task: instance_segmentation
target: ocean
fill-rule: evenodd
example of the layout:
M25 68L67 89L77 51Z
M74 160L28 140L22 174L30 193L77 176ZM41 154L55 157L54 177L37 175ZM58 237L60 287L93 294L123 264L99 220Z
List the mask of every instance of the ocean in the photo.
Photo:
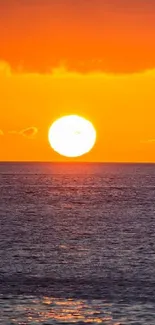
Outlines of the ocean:
M128 324L137 325L155 325L155 164L119 164L75 163L0 163L0 324L5 325L54 324L73 324L77 325L90 324L124 325Z

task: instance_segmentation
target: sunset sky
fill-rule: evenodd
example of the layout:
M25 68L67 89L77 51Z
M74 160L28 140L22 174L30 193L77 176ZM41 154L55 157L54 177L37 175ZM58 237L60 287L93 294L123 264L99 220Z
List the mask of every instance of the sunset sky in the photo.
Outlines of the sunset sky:
M11 0L0 0L0 161L61 161L66 160L51 149L48 140L48 130L54 120L66 114L79 114L89 119L94 125L97 131L97 143L92 151L78 160L82 161L155 162L155 0Z

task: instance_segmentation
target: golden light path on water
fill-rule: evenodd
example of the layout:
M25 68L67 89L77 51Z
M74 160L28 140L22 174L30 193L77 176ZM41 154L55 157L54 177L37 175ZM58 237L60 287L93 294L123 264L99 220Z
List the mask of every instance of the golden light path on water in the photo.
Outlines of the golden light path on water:
M13 324L23 325L27 324L31 325L32 324L80 324L84 323L89 324L100 324L104 323L108 325L119 325L120 323L114 321L112 317L112 313L111 308L112 304L109 304L100 300L91 300L91 302L86 300L70 299L64 299L44 297L43 299L37 298L28 297L22 301L22 300L18 298L12 302L14 308L14 312L9 315L9 309L8 307L6 319L2 318L7 322L8 318L12 325Z

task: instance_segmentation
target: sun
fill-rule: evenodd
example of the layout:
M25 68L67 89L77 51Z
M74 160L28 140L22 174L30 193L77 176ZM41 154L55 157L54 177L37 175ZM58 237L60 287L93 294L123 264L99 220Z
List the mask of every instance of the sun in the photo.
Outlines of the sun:
M64 116L56 120L52 125L49 130L48 136L50 144L54 151L66 157L78 157L83 155L90 151L93 147L96 141L96 131L92 123L86 119L80 116L76 115L67 115L69 116Z

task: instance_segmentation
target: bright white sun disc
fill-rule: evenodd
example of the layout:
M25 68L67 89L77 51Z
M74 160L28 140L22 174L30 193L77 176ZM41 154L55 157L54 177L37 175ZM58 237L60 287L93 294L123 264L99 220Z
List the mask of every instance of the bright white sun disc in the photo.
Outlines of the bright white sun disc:
M65 116L55 121L50 128L48 138L49 136L49 141L51 146L55 151L61 155L68 157L77 157L82 155L90 151L93 147L96 141L96 131L92 123L86 119L77 115L68 115L70 116Z

